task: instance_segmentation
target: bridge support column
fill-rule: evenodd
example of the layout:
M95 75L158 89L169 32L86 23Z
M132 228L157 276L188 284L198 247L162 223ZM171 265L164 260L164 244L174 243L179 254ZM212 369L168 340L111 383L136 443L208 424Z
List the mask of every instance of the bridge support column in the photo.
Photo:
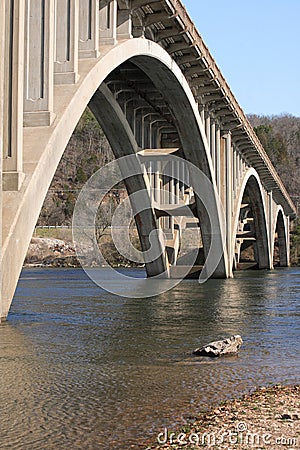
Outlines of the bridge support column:
M122 9L118 11L117 24L117 38L118 40L129 39L133 37L132 34L132 24L131 13L131 9Z
M226 143L225 151L226 163L226 239L227 245L228 263L228 276L231 277L233 276L232 267L233 269L233 258L231 240L232 242L232 231L233 233L232 226L232 148L231 133L229 132L225 135Z
M286 264L288 268L290 265L290 216L286 216L286 241L287 239L286 246Z
M211 143L211 120L209 114L209 113L206 114L205 123L205 130L207 141L210 149Z
M99 41L100 39L99 45L112 45L116 44L117 40L117 0L100 0L99 22L100 26L100 32Z
M41 126L50 126L54 120L53 105L54 47L55 36L54 33L54 0L42 0L38 2L34 0L26 0L25 42L25 81L24 104L24 126L30 127Z
M97 58L99 55L98 49L99 33L99 25L98 21L99 17L98 10L98 0L80 0L79 5L79 58Z
M237 184L237 151L235 147L232 148L233 163L232 174L233 172L232 186L232 190L234 200L236 198Z
M159 146L159 131L160 123L165 121L163 120L158 118L158 119L153 120L150 125L150 132L151 134L150 139L151 137L150 144L150 148L158 148Z
M240 170L239 168L240 174L240 179L239 181L241 182L244 172L243 159L241 153L239 153L240 157Z
M145 114L142 114L141 121L141 148L146 148L148 147L146 137L147 133L146 126L145 127L146 118Z
M205 110L203 105L201 105L201 107L199 109L200 115L202 122L203 126L205 126Z
M268 223L269 243L269 255L270 265L270 269L274 269L273 262L273 245L274 243L272 242L273 238L273 192L271 191L269 192L268 193Z
M1 61L8 61L5 65L4 84L4 88L6 93L4 107L3 152L3 189L8 190L15 191L19 190L24 179L23 168L23 65L24 57L23 53L24 39L24 28L23 24L24 18L24 0L2 2L6 5L5 18L5 33L7 45L4 51L5 55ZM11 45L8 44L12 37Z
M143 125L142 129L143 135L143 148L151 148L151 144L150 139L151 141L151 136L150 132L151 130L150 126L151 118L151 113L147 114L143 117Z
M216 175L216 136L216 125L214 121L212 121L211 126L211 141L210 145L211 149L211 154L214 171L215 175Z
M161 162L157 160L155 162L154 160L153 173L153 185L154 191L152 197L153 197L152 200L156 201L159 205L161 202L161 200L160 195L161 197L160 188L160 178Z
M78 0L56 0L55 7L55 11L56 31L55 35L56 41L55 52L54 75L54 80L55 84L75 84L78 80L78 51L79 31L78 27L79 13L79 4Z
M142 115L143 111L142 107L136 107L138 108L134 108L133 121L133 133L139 146L139 147L143 148L142 145Z
M220 176L219 174L220 182L220 198L225 212L226 204L226 152L226 136L227 135L222 132L222 136L220 140L220 170L219 168Z
M239 150L237 148L237 183L238 187L240 185L241 177L241 159Z
M156 148L157 146L157 131L156 122L155 120L150 122L150 148Z
M2 299L2 283L3 273L2 266L2 166L3 142L4 120L3 121L4 109L4 64L1 64L0 67L0 323L5 319L3 310ZM3 61L5 60L5 47L4 43L5 41L5 3L0 1L0 60Z
M221 132L220 127L217 123L216 128L216 165L215 169L216 177L216 182L218 190L219 195L220 195L221 189Z

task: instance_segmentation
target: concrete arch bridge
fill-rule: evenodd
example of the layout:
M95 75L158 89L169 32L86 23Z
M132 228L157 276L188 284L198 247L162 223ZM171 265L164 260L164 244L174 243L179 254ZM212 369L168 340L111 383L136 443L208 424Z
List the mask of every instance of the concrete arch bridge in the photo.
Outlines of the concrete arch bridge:
M161 256L146 266L149 277L165 271L169 277L180 264L180 241L183 231L195 227L201 230L202 256L205 260L212 242L212 222L217 229L221 227L222 218L218 202L219 198L225 212L225 233L218 234L218 244L222 249L222 256L213 273L214 277L232 277L232 272L239 264L245 248L252 245L257 267L272 269L274 245L279 249L280 265L289 265L289 221L295 217L295 208L281 181L209 51L180 0L5 0L0 3L0 132L2 188L1 192L2 230L0 319L6 318L30 240L46 194L63 152L82 113L88 104L101 125L116 156L135 155L145 174L125 181L129 193L145 188L149 191L148 208L139 215L137 222L143 250L149 248L149 233L156 228L163 229L167 239L164 245L159 241ZM177 155L200 169L210 182L203 194L209 202L212 215L209 219L202 201L193 192L193 174L186 173L180 182L177 176L186 170L173 160L167 176L161 174L161 167L168 165L169 155ZM189 206L194 217L186 219L180 205Z

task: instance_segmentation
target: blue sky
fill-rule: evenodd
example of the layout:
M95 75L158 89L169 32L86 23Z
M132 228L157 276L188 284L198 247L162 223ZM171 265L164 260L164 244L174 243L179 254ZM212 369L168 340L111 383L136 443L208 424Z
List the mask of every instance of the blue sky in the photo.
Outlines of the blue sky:
M265 114L269 115L287 113L300 117L300 91L299 87L300 75L300 0L214 0L210 1L198 0L182 0L199 31L245 113Z

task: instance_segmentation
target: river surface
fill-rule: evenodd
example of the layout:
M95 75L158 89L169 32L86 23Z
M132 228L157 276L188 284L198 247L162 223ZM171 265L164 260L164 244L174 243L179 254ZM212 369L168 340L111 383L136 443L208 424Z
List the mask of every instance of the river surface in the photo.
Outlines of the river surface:
M147 439L154 439L167 426L170 430L209 405L250 391L258 386L276 383L299 383L300 365L300 268L271 271L240 272L231 280L211 280L201 286L194 280L186 280L170 291L153 298L139 299L124 298L107 293L92 283L80 269L27 269L23 271L7 322L0 326L0 448L27 450L93 449L125 450L137 447ZM190 355L193 349L212 340L240 333L244 340L239 356L216 359L197 358ZM131 274L139 271L127 269Z

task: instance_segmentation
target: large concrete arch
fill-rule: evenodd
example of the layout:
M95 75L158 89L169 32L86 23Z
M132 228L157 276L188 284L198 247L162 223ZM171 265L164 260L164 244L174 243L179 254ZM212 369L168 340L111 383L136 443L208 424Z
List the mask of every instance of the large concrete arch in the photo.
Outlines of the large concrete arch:
M289 264L289 259L288 254L289 256L288 239L288 230L283 209L280 204L277 208L273 225L271 240L271 254L273 257L274 253L276 231L277 233L279 253L279 267L287 267Z
M24 169L26 177L20 191L12 193L6 192L7 196L14 196L14 200L4 212L7 220L4 229L5 240L3 245L2 260L3 267L7 267L6 278L3 288L0 317L7 316L29 243L45 197L61 157L75 127L85 108L99 87L111 72L124 62L131 59L147 73L157 87L165 89L164 93L168 98L182 142L186 158L202 169L211 181L211 188L205 193L215 206L213 221L220 221L221 214L216 203L217 190L212 174L212 164L202 122L192 93L181 71L169 54L157 44L142 38L127 40L113 47L104 47L101 57L97 60L86 60L81 63L79 82L75 85L58 85L55 89L55 120L51 126L34 128L29 127L24 129ZM209 219L200 201L198 201L198 210L201 217L202 231L208 249L211 238L209 232L210 228ZM227 259L224 255L216 271L216 275L225 277L228 272ZM219 246L225 247L220 236ZM155 76L155 67L158 68ZM158 77L163 73L164 77Z
M272 267L272 263L270 255L270 240L267 223L266 205L264 199L263 188L259 176L254 168L249 168L245 174L239 190L239 194L237 197L235 205L235 215L233 223L232 236L232 240L231 244L232 248L232 255L234 255L235 242L241 206L246 189L247 188L251 196L251 205L253 209L255 230L256 230L256 239L258 263L258 267L261 269L269 269ZM233 259L231 263L233 266Z

